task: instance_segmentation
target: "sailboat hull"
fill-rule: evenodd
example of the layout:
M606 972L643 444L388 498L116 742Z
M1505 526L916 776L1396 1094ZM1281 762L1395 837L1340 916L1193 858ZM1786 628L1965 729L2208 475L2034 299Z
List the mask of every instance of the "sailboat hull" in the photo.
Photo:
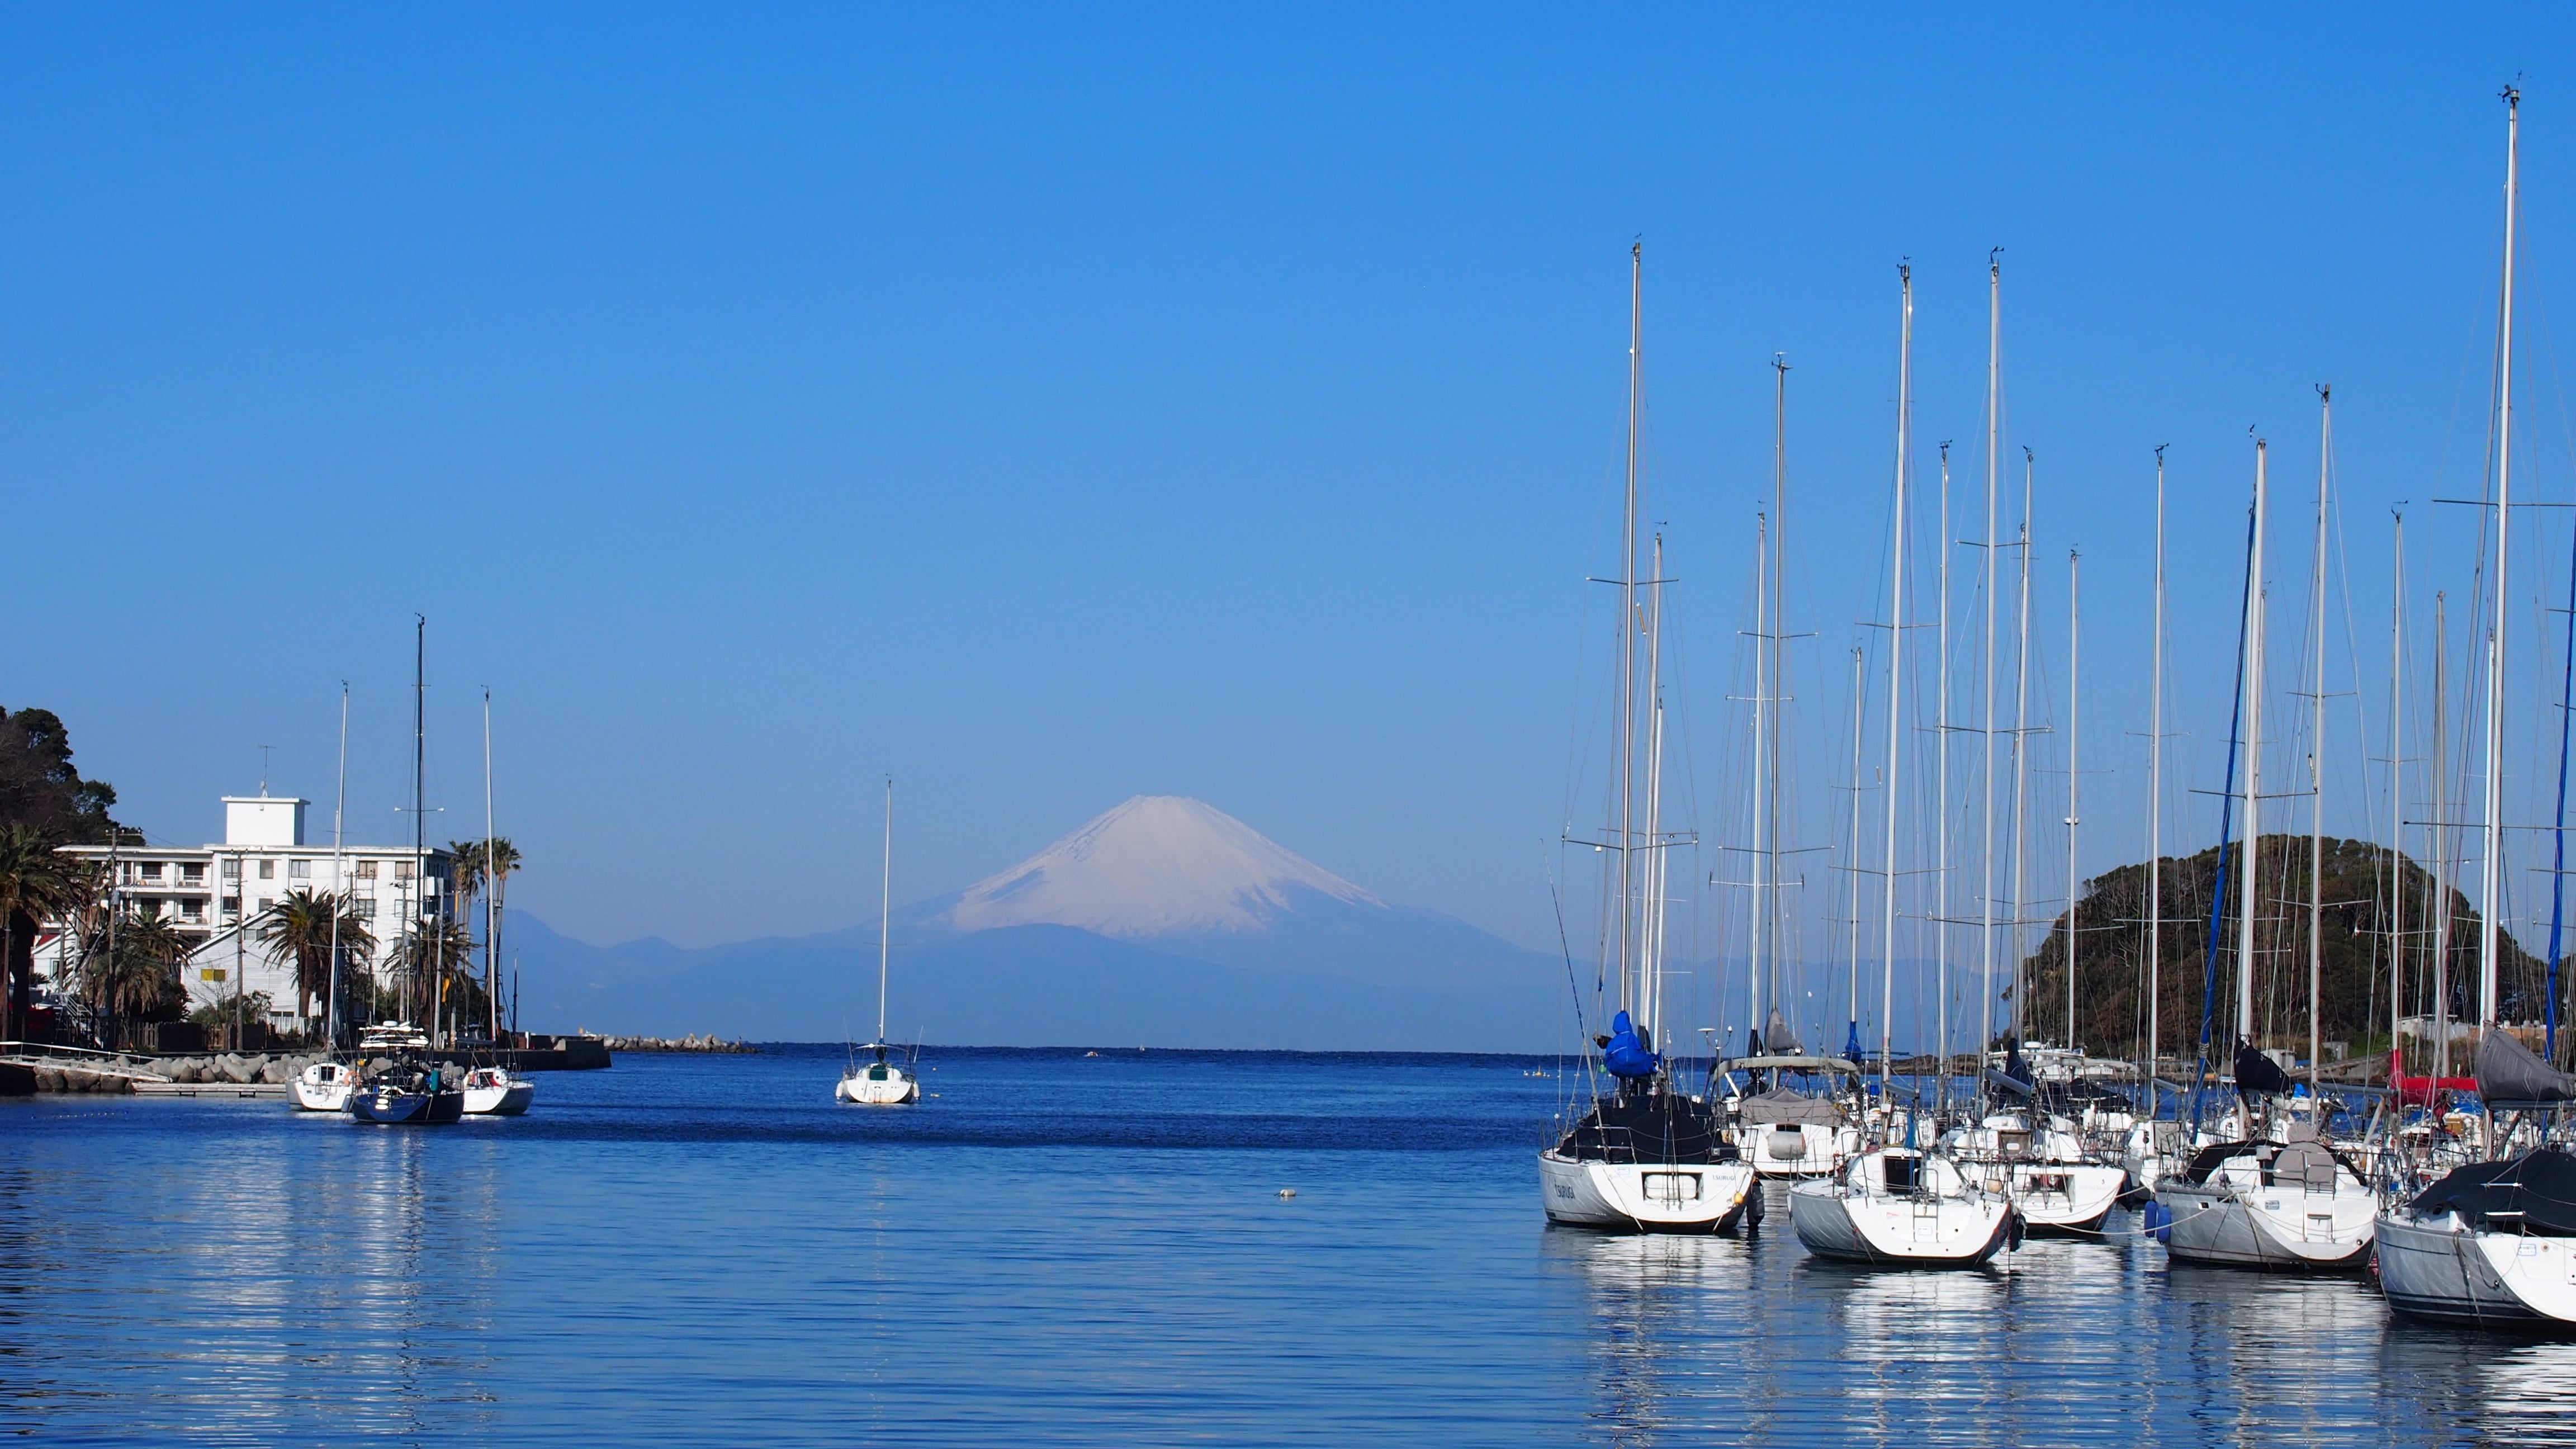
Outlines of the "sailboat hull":
M353 1093L349 1099L348 1108L354 1120L385 1125L419 1126L453 1124L463 1116L464 1098L463 1092L452 1088L438 1091L364 1090Z
M1595 1159L1577 1159L1550 1149L1539 1156L1543 1203L1549 1221L1565 1225L1633 1232L1730 1232L1757 1218L1757 1176L1747 1164L1733 1161L1694 1163L1616 1163Z
M1802 1245L1813 1255L1834 1260L1886 1266L1929 1267L1974 1267L1986 1263L2010 1238L2015 1220L2011 1204L2005 1198L1857 1193L1836 1180L1799 1183L1789 1194L1792 1225Z
M1750 1125L1738 1128L1735 1134L1739 1152L1761 1177L1791 1180L1833 1176L1859 1148L1858 1133L1854 1129L1816 1124L1792 1125Z
M2302 1271L2352 1270L2364 1265L2372 1247L2376 1198L2364 1189L2314 1192L2292 1187L2244 1186L2226 1182L2194 1183L2169 1175L2157 1187L2153 1196L2170 1221L2156 1230L2174 1260L2202 1265Z
M522 1116L533 1103L534 1083L524 1080L506 1077L496 1081L483 1082L470 1077L463 1091L465 1114L482 1116Z
M2379 1217L2375 1227L2379 1283L2391 1308L2408 1316L2457 1324L2560 1333L2576 1332L2576 1239L2470 1230L2456 1215L2419 1219L2407 1213Z
M844 1077L835 1087L835 1101L856 1105L886 1106L911 1104L919 1100L919 1083L898 1067L886 1065L869 1068Z
M308 1066L292 1085L291 1097L298 1110L320 1112L341 1112L347 1109L349 1099L357 1084L357 1074L344 1064L325 1062Z
M2122 1167L2078 1162L2035 1162L2004 1164L1962 1164L1963 1170L1984 1178L1987 1189L2008 1195L2027 1228L2035 1232L2083 1234L2098 1230L2121 1195L2128 1176Z

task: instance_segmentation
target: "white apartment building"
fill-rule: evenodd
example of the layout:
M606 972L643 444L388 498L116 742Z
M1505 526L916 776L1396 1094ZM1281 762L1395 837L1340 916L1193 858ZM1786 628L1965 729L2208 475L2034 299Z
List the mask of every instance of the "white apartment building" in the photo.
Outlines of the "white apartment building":
M295 1025L296 988L292 958L273 960L257 937L260 916L291 890L350 893L353 915L366 922L376 941L369 963L380 975L389 967L413 919L443 909L455 862L444 849L430 848L423 859L410 845L342 846L336 865L332 845L308 839L306 799L262 796L224 798L224 841L197 847L66 846L63 853L111 867L119 904L128 915L169 920L199 942L182 972L191 1010L231 998L239 991L269 993L272 1025L284 1030ZM38 940L37 976L49 985L66 944L58 928Z

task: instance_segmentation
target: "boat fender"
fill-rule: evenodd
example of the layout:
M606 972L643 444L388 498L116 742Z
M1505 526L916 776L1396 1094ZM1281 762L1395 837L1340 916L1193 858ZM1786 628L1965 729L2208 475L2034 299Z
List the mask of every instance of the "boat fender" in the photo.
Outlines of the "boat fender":
M2017 1209L2007 1208L2007 1250L2017 1252L2022 1245L2026 1234L2026 1220Z
M2143 1224L2145 1231L2160 1243L2169 1244L2172 1215L2159 1200L2150 1199L2143 1209Z

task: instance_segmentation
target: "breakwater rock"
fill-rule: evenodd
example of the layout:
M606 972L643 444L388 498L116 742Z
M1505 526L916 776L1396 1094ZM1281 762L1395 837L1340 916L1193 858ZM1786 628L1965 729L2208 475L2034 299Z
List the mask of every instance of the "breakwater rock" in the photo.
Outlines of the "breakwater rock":
M213 1084L290 1084L310 1062L321 1059L313 1055L217 1054L201 1057L167 1057L111 1055L31 1061L34 1090L40 1093L122 1093L131 1091L136 1080Z
M168 1057L144 1060L141 1069L154 1072L173 1082L208 1084L291 1084L308 1065L325 1059L320 1053L293 1055L246 1054L218 1054L200 1057Z
M756 1054L757 1049L740 1040L727 1041L708 1034L669 1038L638 1036L612 1036L601 1038L602 1043L611 1051L636 1052L742 1054Z

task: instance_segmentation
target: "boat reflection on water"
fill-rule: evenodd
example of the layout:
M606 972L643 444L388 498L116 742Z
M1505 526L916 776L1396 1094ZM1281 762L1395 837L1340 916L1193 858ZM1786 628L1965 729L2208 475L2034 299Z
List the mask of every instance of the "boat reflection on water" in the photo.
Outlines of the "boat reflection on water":
M1714 1415L1737 1419L1747 1438L1755 1438L1771 1391L1766 1376L1744 1370L1760 1359L1765 1328L1759 1311L1751 1243L1739 1238L1696 1235L1607 1234L1553 1225L1544 1231L1541 1248L1545 1269L1579 1279L1590 1316L1584 1340L1592 1392L1585 1416L1615 1442L1651 1442L1668 1433L1678 1440L1698 1439Z
M2576 1445L2576 1342L2549 1340L2509 1331L2463 1332L2456 1327L2395 1316L2381 1333L2372 1335L2375 1375L2390 1397L2407 1396L2420 1401L2416 1411L2429 1423L2445 1425L2452 1441L2471 1444Z
M2033 1239L1981 1269L1935 1274L1818 1260L1776 1230L1751 1240L1545 1231L1540 1264L1579 1294L1581 1326L1566 1325L1586 1367L1583 1439L1621 1444L1794 1443L1803 1445L2062 1444L2545 1442L2576 1446L2576 1346L2418 1329L2393 1320L2366 1280L2350 1276L2290 1277L2174 1264L2138 1234L2134 1214L2115 1212L2101 1238Z

